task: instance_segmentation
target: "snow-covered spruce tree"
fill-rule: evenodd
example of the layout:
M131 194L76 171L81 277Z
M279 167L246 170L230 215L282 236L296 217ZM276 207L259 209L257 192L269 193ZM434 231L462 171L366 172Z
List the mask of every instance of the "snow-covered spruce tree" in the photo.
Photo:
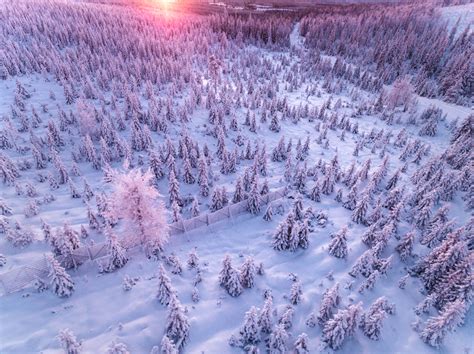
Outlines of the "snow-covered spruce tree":
M309 348L309 343L308 335L305 333L301 333L297 338L294 344L294 346L295 354L308 354L310 353Z
M113 341L109 346L107 350L107 354L130 354L130 352L125 344L123 343Z
M306 185L307 173L306 169L303 165L303 167L297 167L296 171L293 178L293 185L296 189L298 191L301 193L305 193L306 189Z
M169 198L169 202L171 206L172 204L175 200L177 204L181 206L182 202L180 194L180 188L178 180L175 173L173 169L170 169L168 182L169 190L168 188Z
M114 191L110 199L110 208L106 211L106 215L114 219L122 219L124 226L124 236L127 242L131 244L140 244L144 247L147 257L152 257L157 255L163 248L168 238L168 225L166 219L166 213L164 204L160 199L160 194L151 184L153 176L150 170L144 173L138 170L131 170L125 173L114 172L112 178L112 182L114 186Z
M155 182L160 180L162 179L164 175L163 168L163 162L160 157L160 156L156 151L152 150L150 150L149 155L149 166L154 175L155 179Z
M241 341L244 347L250 344L256 344L261 341L260 332L260 327L258 323L258 312L256 307L252 306L249 311L245 312L244 322L239 332Z
M199 258L196 251L196 247L195 249L194 247L188 255L187 264L189 269L198 268L199 264Z
M106 263L103 268L103 271L107 272L111 272L117 269L121 268L128 262L128 258L126 250L121 244L116 235L113 231L110 226L106 225L105 234L107 239L106 243L107 247L108 258Z
M433 106L426 108L426 110L420 115L419 120L423 123L418 133L419 136L435 136L437 132L437 128L438 124L442 117L442 110Z
M373 271L369 276L360 286L358 290L359 293L362 294L367 290L371 290L374 288L376 281L380 278L381 274L381 272L377 269Z
M201 196L206 197L209 195L209 186L208 177L207 166L206 161L204 157L199 158L198 169L198 181L200 193Z
M336 193L335 200L335 201L339 203L342 202L343 196L343 192L342 188L339 188Z
M0 221L1 225L0 224L0 229L2 229L5 234L7 240L15 247L19 247L21 248L26 247L32 243L36 239L35 235L31 229L22 227L17 221L14 227L8 226L8 222L5 224ZM9 219L3 219L6 221Z
M93 212L89 205L88 207L87 205L87 216L89 223L89 227L94 230L100 229L100 225L97 214Z
M306 218L301 222L300 222L298 230L298 238L299 244L298 242L299 247L304 248L302 249L307 249L309 245L309 239L308 237L310 232L308 220Z
M170 256L166 258L167 265L168 264L171 268L171 272L174 274L181 274L183 270L183 267L181 262L175 253L173 251Z
M288 241L288 249L293 252L296 251L299 245L299 222L296 222L292 228L290 234Z
M265 221L271 221L273 218L273 208L272 204L269 204L267 207L265 212L263 218Z
M379 297L361 317L360 326L366 336L373 340L380 340L381 331L386 314L395 314L395 309L394 305L389 303L385 297Z
M467 162L470 158L472 150L472 139L474 132L474 114L470 114L460 125L452 135L450 145L447 150L445 154L445 159L449 165L455 169L460 169L466 166Z
M12 211L11 207L2 199L0 199L0 215L7 216L11 216L13 212Z
M156 353L150 353L153 354L177 354L180 352L176 349L175 345L170 339L167 335L164 335L160 344L160 348L159 350L156 346L157 350Z
M293 169L292 158L291 154L288 154L287 158L286 158L284 174L284 180L289 183L292 182L293 176Z
M348 251L347 246L347 227L343 227L340 231L333 235L332 236L332 240L329 245L328 250L329 250L329 254L338 258L346 258L347 256Z
M240 177L238 177L235 185L235 189L232 201L234 204L239 202L243 200L244 198L244 194L242 182L242 178Z
M183 169L184 167L184 175L183 177L184 183L189 184L194 184L195 182L195 178L193 175L193 173L191 165L189 159L185 159L184 162Z
M200 298L199 291L196 286L194 286L192 291L191 294L191 298L194 303L195 303L199 302Z
M443 241L445 240L446 236L454 230L455 220L448 220L447 213L447 205L439 209L430 221L427 227L420 240L421 245L426 245L430 248L433 248L437 246Z
M323 327L330 318L332 317L334 309L338 306L340 302L339 287L339 283L336 283L333 287L326 290L323 295L321 303L320 308L316 317L319 325Z
M293 205L293 213L295 217L296 220L299 221L303 220L304 215L303 208L303 201L301 195L299 195L296 199Z
M11 160L5 155L1 153L0 154L0 176L3 180L3 183L10 185L14 185L15 181L20 175L19 171L14 162Z
M343 207L349 210L353 210L356 208L357 202L358 192L357 185L354 185L351 189L347 197L347 199L342 203Z
M268 181L269 180L265 179L260 189L260 195L264 196L264 195L268 194L270 190L269 189Z
M178 349L182 349L185 345L189 337L189 332L190 326L184 309L177 297L174 293L171 297L170 302L168 306L169 310L165 327L165 331L167 336L174 342Z
M226 254L222 262L222 268L219 274L219 282L220 286L225 287L229 279L230 273L231 268L232 270L232 263L230 255Z
M81 344L77 339L73 332L69 329L65 329L60 331L57 337L61 345L64 350L65 354L79 354L81 351Z
M171 205L172 213L172 222L175 223L181 220L182 220L181 212L181 208L178 204L176 200L174 200Z
M261 204L261 196L258 187L258 182L256 178L252 183L252 187L247 200L247 210L252 214L257 214L260 212Z
M340 310L335 314L334 318L328 320L323 329L322 341L333 350L339 349L347 338L353 336L358 324L359 317L362 311L362 306L360 302L359 304L350 305L345 309Z
M274 249L278 251L280 251L288 249L289 245L289 238L288 234L289 228L285 221L281 221L283 222L280 222L273 236L272 243Z
M269 337L267 344L268 352L272 354L282 354L286 353L288 348L287 343L289 337L288 333L283 324L277 324L273 329Z
M221 190L220 188L215 188L212 194L212 198L211 203L209 210L212 212L222 209L223 205Z
M316 202L320 202L321 200L321 192L319 182L316 182L313 188L311 189L309 197L312 200Z
M395 249L399 254L402 261L407 261L412 255L415 238L415 231L412 230L406 234L405 235L398 244Z
M71 278L67 273L65 269L60 264L52 255L48 255L46 259L48 264L49 270L48 278L50 282L50 286L53 292L60 297L67 297L71 296L74 290L74 283Z
M295 281L292 285L291 288L290 295L289 299L291 304L296 305L300 303L302 294L301 284L299 281Z
M64 222L63 228L57 229L54 235L50 240L53 251L56 256L61 256L62 262L66 268L76 267L78 265L77 262L73 256L73 251L80 247L80 242L79 233L70 226L68 222Z
M249 256L242 265L240 269L240 278L242 286L246 288L252 288L254 285L256 270L255 264L253 258Z
M445 240L437 247L431 251L428 255L423 258L410 270L412 274L419 276L428 292L431 293L434 289L446 276L454 271L468 259L468 255L469 253L466 240L462 238L463 229L461 228L449 234Z
M375 340L379 340L381 335L381 330L383 325L383 321L386 317L386 313L383 309L379 309L373 312L369 314L369 313L364 314L364 319L360 325L364 334L370 339Z
M443 308L447 303L452 302L458 299L462 300L468 304L470 303L473 296L473 288L472 281L473 277L472 270L472 258L467 257L467 258L461 261L454 269L443 276L440 282L437 283L432 293L435 298L435 306L438 308Z
M353 221L358 224L366 224L366 215L369 202L370 198L368 194L364 194L361 199L357 202L355 209L353 210L352 217L352 221Z
M273 321L272 317L273 311L273 304L272 297L270 296L265 299L264 305L259 315L258 322L259 327L262 333L269 334L273 325Z
M229 272L229 278L225 287L229 295L233 297L237 297L242 293L243 289L241 282L240 275L238 271L233 268L231 268Z
M275 132L279 132L281 128L277 114L275 113L276 114L272 114L270 123L269 127L270 131Z
M426 323L425 327L420 334L421 339L425 342L434 347L438 347L442 344L445 337L448 333L454 331L459 326L463 324L466 311L466 303L461 300L457 300L451 303L448 303L438 316L431 317Z
M200 215L199 201L198 200L196 197L194 197L191 205L190 212L191 210L191 215L192 217L196 217Z
M365 277L369 277L373 271L375 263L377 259L372 249L368 249L360 256L359 256L349 272L349 276L350 275L356 278L358 274L362 274Z
M158 288L156 296L159 302L163 305L168 305L172 296L174 296L175 292L175 291L172 286L171 281L166 272L162 264L160 264L158 278Z
M375 244L377 239L380 232L380 228L382 227L382 220L378 220L380 221L374 223L368 227L362 236L362 242L366 244L367 246L371 247Z

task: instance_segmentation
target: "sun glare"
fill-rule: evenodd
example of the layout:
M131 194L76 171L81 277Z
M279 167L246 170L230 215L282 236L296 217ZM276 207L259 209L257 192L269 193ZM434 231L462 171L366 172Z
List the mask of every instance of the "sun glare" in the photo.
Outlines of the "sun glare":
M163 7L168 7L175 3L177 1L175 0L154 0L154 2Z

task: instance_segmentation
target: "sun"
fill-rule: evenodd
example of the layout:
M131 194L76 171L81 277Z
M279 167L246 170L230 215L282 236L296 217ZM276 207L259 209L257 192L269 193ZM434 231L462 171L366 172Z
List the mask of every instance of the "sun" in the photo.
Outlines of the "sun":
M157 4L162 6L163 7L168 7L176 2L176 0L155 0L155 1Z

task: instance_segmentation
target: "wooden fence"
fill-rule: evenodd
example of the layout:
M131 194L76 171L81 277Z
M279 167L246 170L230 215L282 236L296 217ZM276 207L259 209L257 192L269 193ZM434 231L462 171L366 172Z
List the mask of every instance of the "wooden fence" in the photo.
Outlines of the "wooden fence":
M46 281L49 271L46 257L43 257L28 265L20 266L0 274L0 295L13 293L33 285L36 280ZM234 217L247 212L247 199L238 203L228 205L219 210L176 222L169 225L169 232L170 236L188 232L204 226L208 226ZM75 250L68 258L68 263L78 265L82 264L88 261L98 260L108 256L106 243L102 242L91 246L82 246ZM265 205L275 200L282 198L286 193L286 187L263 195L260 204ZM139 247L139 245L133 244L129 244L125 246L129 252ZM60 262L64 262L64 259L58 258Z

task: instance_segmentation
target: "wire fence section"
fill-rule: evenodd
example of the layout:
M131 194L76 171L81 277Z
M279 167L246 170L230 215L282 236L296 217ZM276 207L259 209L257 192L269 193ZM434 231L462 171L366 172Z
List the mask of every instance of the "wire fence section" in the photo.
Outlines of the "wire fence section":
M27 265L20 266L0 274L0 295L4 295L19 291L34 284L37 280L44 281L48 277L49 269L46 257L43 257ZM169 234L171 236L188 232L204 226L208 226L234 217L247 212L247 199L237 203L228 205L214 212L210 212L188 219L176 222L169 225ZM83 246L73 251L67 260L68 264L80 265L88 261L98 260L108 256L108 252L105 241L94 245ZM261 205L265 205L283 197L286 193L286 188L282 188L262 196L261 201ZM134 244L126 244L126 248L130 250L139 246ZM58 257L59 262L64 263L66 259Z

